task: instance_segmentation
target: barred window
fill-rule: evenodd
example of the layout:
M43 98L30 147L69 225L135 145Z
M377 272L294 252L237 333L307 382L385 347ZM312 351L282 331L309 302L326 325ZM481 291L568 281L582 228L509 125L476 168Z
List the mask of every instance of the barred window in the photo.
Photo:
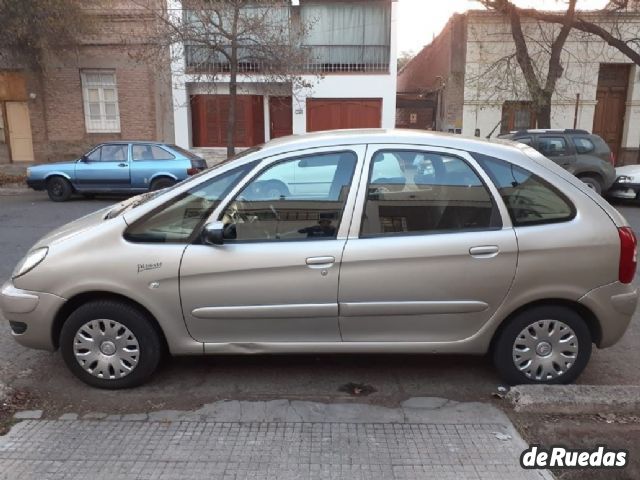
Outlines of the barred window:
M81 72L82 87L84 106L86 131L89 133L116 133L120 132L120 120L118 102L118 96L115 72L112 70L92 70Z

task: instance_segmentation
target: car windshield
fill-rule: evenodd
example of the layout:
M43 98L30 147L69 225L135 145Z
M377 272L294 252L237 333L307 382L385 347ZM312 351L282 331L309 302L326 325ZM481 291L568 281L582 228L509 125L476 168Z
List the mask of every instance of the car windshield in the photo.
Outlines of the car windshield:
M115 206L105 215L104 220L114 218L126 212L144 204L160 195L172 190L179 186L181 187L185 185L190 184L198 180L204 175L209 173L231 162L239 159L261 150L261 145L243 151L223 161L192 176L185 180L167 188L138 195L119 203Z

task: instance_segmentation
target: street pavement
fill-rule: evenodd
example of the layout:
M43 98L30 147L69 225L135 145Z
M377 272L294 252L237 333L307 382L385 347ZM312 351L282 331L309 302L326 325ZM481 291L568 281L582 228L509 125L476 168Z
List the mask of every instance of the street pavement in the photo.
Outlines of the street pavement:
M99 420L97 413L78 419L69 415L57 420L26 420L13 427L9 434L0 438L0 479L153 479L163 480L183 478L194 479L328 479L372 480L377 479L410 479L539 480L552 478L547 471L520 469L519 455L527 446L504 414L491 405L475 403L460 403L431 398L414 398L405 402L397 409L358 404L327 404L284 400L264 402L219 402L207 405L194 412L157 412L147 415L110 416Z

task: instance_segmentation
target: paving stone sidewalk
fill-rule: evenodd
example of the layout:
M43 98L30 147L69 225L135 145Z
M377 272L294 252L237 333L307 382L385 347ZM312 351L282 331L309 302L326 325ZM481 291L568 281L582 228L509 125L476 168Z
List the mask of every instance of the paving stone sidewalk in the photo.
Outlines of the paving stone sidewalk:
M291 401L253 402L216 402L193 412L168 411L125 416L113 415L96 420L98 411L80 418L67 414L61 419L25 420L14 426L8 435L0 438L0 478L5 479L274 479L508 479L553 479L547 471L523 471L519 465L520 454L526 445L505 415L490 405L474 403L460 403L430 398L411 399L396 409L354 404L327 404Z

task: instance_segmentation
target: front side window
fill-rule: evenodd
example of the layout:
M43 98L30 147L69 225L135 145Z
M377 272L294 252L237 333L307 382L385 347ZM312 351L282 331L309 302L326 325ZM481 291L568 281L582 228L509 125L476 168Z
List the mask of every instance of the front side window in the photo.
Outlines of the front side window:
M361 228L361 237L401 234L422 234L497 228L501 227L501 220L490 193L477 174L468 163L460 158L440 153L413 151L380 151L375 154L371 162L367 195Z
M490 177L499 191L507 207L514 226L521 226L560 222L571 220L575 215L575 209L568 199L556 188L541 178L529 171L511 163L481 154L473 154L474 157Z
M124 144L107 144L99 147L90 152L86 157L89 162L126 162L128 159L128 145Z
M81 72L81 77L85 116L85 124L87 133L120 133L120 120L118 102L118 96L115 72L112 70L90 70Z
M226 209L220 219L225 224L225 238L231 241L287 241L313 239L324 240L336 238L358 157L352 152L338 152L312 155L286 160L270 166L250 182L244 188Z
M140 144L134 144L132 147L132 157L134 161L157 160L168 160L175 159L175 156L160 147L154 145Z
M136 222L125 231L125 239L134 242L165 243L183 243L192 241L206 220L233 187L256 163L251 163L229 171L200 184L181 194L167 203Z
M538 138L538 151L545 156L549 157L554 156L559 156L568 154L568 150L567 143L563 137L542 136Z

